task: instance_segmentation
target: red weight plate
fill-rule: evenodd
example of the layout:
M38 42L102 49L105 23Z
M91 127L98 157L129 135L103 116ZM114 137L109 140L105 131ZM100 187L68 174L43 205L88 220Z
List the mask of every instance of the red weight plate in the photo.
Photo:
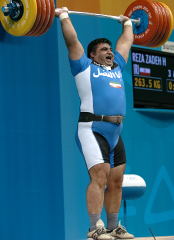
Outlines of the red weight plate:
M163 45L168 39L173 29L173 17L172 13L170 9L165 3L161 2L160 3L163 7L166 13L167 18L166 18L168 21L168 28L166 28L166 30L162 40L161 41L158 45L159 46Z
M154 47L156 46L156 42L159 41L159 38L164 28L163 26L164 24L164 20L163 20L164 18L162 13L162 9L161 9L160 5L157 4L157 2L154 2L152 3L156 5L157 13L159 17L159 22L158 26L157 31L154 37L151 41L152 42L147 43L147 45L145 46Z
M32 35L35 30L36 30L39 23L41 19L42 11L42 7L41 0L37 0L37 15L36 20L32 28L26 35L27 36L28 36Z
M49 22L51 9L50 4L50 0L44 0L46 5L46 12L45 19L42 26L41 27L37 32L35 32L34 36L39 36L41 32L42 33L44 31L48 23Z
M144 33L138 34L134 34L134 44L143 45L144 45L145 47L146 43L152 42L151 41L154 37L157 31L159 22L159 18L157 8L155 4L153 4L153 2L149 0L136 0L128 7L125 13L125 15L131 18L131 14L132 15L134 11L139 10L145 11L145 12L148 16L148 26ZM139 23L142 24L144 23ZM141 19L140 20L141 22Z
M174 21L173 15L171 9L168 7L169 6L164 3L161 3L165 8L167 10L170 17L170 33L173 31Z
M153 31L153 35L151 32L151 36L148 41L146 38L144 42L142 42L143 47L144 46L151 46L154 38L155 38L156 34L157 36L159 32L158 32L160 24L160 18L158 6L155 4L156 3L149 0L155 12L156 16L156 22L153 22L154 19L152 17L149 21L149 24L148 29L150 25L151 22L152 26L154 23L154 28L153 28L150 30L148 31ZM149 17L151 17L151 13L149 11Z
M36 29L35 30L32 34L32 35L29 36L35 36L35 32L36 34L42 27L45 21L46 17L46 12L47 10L45 0L40 0L41 4L41 17Z
M161 39L161 40L158 41L156 45L156 47L158 47L162 45L168 38L168 37L170 30L171 22L169 13L164 6L162 2L159 2L159 3L163 9L164 13L165 13L165 17L166 27L163 35Z
M155 37L159 35L159 30L161 22L161 20L160 15L162 18L161 13L161 12L158 5L157 6L156 2L152 1L154 2L151 2L152 5L155 11L157 18L156 25L152 20L152 25L153 23L155 28L154 30L154 34L153 34L151 39L149 39L149 41L142 42L143 45L145 46L154 47L153 40L154 42Z
M45 0L40 0L41 6L41 16L40 20L37 25L37 29L36 27L35 31L31 32L33 33L29 35L31 36L35 36L35 34L39 29L40 31L40 29L42 26L45 20L46 16L46 7Z
M50 5L51 9L50 18L48 24L43 32L40 33L40 35L41 35L47 32L51 25L52 25L55 15L55 9L54 0L50 0Z
M169 20L167 14L166 16L166 12L163 6L158 2L155 3L160 7L163 19L163 22L161 30L159 36L155 39L154 43L154 47L157 47L160 43L164 37L166 33L166 30L169 29Z

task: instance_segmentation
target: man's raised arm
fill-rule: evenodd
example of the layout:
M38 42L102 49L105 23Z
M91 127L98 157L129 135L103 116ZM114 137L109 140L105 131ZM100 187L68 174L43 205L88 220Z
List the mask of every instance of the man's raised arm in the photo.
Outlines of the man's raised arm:
M122 34L121 35L116 44L116 51L118 51L123 57L126 61L128 60L129 52L131 47L133 43L134 38L132 24L131 20L129 20L129 18L123 16L122 20L123 30Z
M69 54L70 59L75 60L80 59L84 52L84 50L79 40L78 39L77 34L73 26L68 14L68 9L66 8L56 8L55 13L56 16L59 17L59 18L61 22L61 26L64 38Z

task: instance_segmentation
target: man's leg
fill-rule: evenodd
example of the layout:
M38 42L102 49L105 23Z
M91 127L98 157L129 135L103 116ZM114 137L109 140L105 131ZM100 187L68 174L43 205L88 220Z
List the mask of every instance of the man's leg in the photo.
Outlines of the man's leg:
M110 171L109 150L109 144L103 136L98 133L92 131L90 123L89 128L79 122L78 133L78 138L77 138L80 148L81 152L82 152L85 159L90 177L90 183L87 189L87 206L89 215L90 223L90 229L87 235L89 239L90 238L94 238L98 240L111 240L114 238L110 234L106 233L106 230L102 221L100 218L103 206L104 200L104 193Z
M115 237L115 239L133 239L135 235L128 233L126 229L122 226L118 224L118 215L120 208L122 196L122 186L123 176L125 168L125 164L123 164L111 169L108 183L108 187L105 193L105 206L107 214L107 228L109 233L110 231L111 236Z
M121 136L120 136L118 140L118 142L114 149L110 155L110 161L112 165L112 166L109 177L108 183L108 187L105 194L105 206L107 214L107 221L108 227L109 229L113 229L117 226L118 220L118 215L121 203L122 195L122 189L123 175L125 170L126 158L125 148Z
M135 237L133 235L128 233L124 227L120 225L118 225L118 216L120 208L122 197L122 185L123 179L126 163L126 156L125 151L124 144L121 138L121 136L114 150L114 154L111 157L113 158L112 161L114 160L114 165L115 167L110 170L110 174L109 176L107 188L105 194L105 206L107 214L107 227L109 231L110 229L111 235L115 237L115 239L131 239Z
M125 164L122 164L118 166L111 169L110 172L109 178L106 191L105 192L105 207L107 214L108 222L108 226L106 227L110 230L111 230L115 229L118 223L118 215L120 208L122 196L122 188L123 176L125 169Z
M98 164L92 167L89 171L90 176L91 180L87 190L87 202L88 212L90 220L90 225L91 223L90 229L88 233L88 238L90 238L100 240L114 240L114 236L113 238L110 234L111 233L107 233L104 224L100 218L102 209L103 208L104 198L104 194L105 188L109 174L110 170L110 165L107 163L101 163L103 164Z
M95 229L96 223L100 218L100 215L103 207L104 199L104 195L105 187L107 183L108 175L109 177L110 168L109 164L105 163L101 163L94 166L89 170L90 179L90 183L87 190L87 206L91 224L90 230L91 230Z

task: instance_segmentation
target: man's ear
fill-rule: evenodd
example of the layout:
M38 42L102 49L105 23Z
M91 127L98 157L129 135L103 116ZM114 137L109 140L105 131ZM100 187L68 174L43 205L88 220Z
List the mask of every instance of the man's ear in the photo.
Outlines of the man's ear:
M91 52L90 54L90 58L94 58L95 54L95 52Z

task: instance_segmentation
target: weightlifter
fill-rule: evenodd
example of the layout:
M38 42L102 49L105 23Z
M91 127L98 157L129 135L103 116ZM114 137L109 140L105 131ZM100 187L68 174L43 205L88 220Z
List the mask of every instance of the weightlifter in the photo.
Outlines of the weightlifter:
M72 73L75 79L81 103L79 120L78 124L77 139L78 145L85 159L90 179L90 183L87 190L87 205L90 222L90 227L87 236L90 238L99 240L130 239L134 238L133 234L128 233L125 228L118 223L118 215L120 207L122 195L122 188L123 174L125 170L126 159L124 145L120 136L123 125L123 119L125 115L125 98L124 85L122 77L122 72L128 59L129 51L133 42L132 22L126 17L122 17L123 32L117 41L114 53L112 50L111 43L108 39L102 38L94 40L88 45L87 54L85 54L83 46L78 39L77 34L73 26L69 17L67 8L56 9L56 16L59 17L65 42L69 53L69 59ZM104 205L107 215L107 227L106 229L101 218L101 212Z

